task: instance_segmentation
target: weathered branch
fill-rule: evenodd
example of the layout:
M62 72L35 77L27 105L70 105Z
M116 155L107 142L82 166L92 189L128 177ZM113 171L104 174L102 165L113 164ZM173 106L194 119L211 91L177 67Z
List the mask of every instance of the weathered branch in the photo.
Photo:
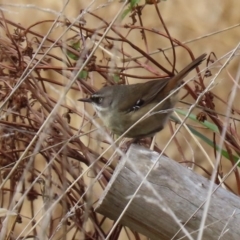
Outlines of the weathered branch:
M180 227L170 214L171 210L183 225L206 199L209 184L209 180L195 173L172 160L162 156L133 201L129 207L121 220L122 224L153 239L170 240ZM126 157L122 159L115 171L113 176L97 206L96 211L114 220L117 220L122 211L148 171L160 154L132 144L129 150ZM238 239L240 235L240 218L239 214L240 210L240 199L232 193L227 191L220 187L216 191L212 196L206 224L207 226L204 231L204 239L226 239L230 240ZM202 216L203 206L185 226L194 239L196 239ZM184 235L183 230L173 239L178 239ZM183 239L189 239L185 236Z

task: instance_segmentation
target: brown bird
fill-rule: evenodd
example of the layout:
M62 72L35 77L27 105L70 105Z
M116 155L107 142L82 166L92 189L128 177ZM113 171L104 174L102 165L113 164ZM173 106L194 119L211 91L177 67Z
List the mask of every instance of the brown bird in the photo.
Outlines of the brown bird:
M104 123L114 134L121 135L148 112L172 92L180 86L183 79L186 75L200 64L205 58L207 54L203 54L186 66L186 67L173 77L160 80L154 80L143 83L128 85L117 85L104 87L95 93L89 98L79 99L79 101L92 103L97 113ZM177 91L157 107L146 117L124 135L125 137L136 138L140 138L152 136L157 132L162 130L165 124L172 112L175 105L178 101L178 91Z

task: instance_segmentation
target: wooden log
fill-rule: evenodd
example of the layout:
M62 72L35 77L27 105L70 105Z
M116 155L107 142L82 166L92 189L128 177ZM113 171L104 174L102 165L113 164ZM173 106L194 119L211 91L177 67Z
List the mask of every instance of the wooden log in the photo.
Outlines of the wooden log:
M198 175L180 164L168 158L162 156L139 191L124 215L121 219L120 223L152 239L163 240L170 240L180 228L180 223L184 224L189 218L206 199L207 194L210 181L202 176ZM97 212L113 220L117 220L130 198L134 193L151 166L158 158L160 154L133 144L124 158L122 158L115 171L112 178L104 192L96 207ZM240 198L237 196L219 187L212 196L205 227L204 232L203 239L213 240L220 239L235 240L240 238ZM186 230L190 233L193 239L196 239L203 211L203 206L191 219L185 226ZM180 233L173 239L188 239L182 230ZM173 213L179 221L174 220Z

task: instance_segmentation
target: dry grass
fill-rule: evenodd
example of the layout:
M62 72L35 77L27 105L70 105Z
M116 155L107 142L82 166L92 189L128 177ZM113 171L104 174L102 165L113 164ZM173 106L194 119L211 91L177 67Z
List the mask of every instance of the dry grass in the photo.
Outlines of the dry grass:
M185 101L194 104L201 94L202 99L198 102L204 109L195 108L193 113L202 119L206 119L217 127L220 132L214 132L200 122L188 120L188 124L211 140L214 146L210 146L200 138L189 135L186 129L181 128L165 152L168 156L193 168L210 179L216 158L219 163L214 181L218 184L224 175L231 173L225 182L225 187L236 194L240 194L239 170L233 167L240 152L239 141L239 124L238 87L236 73L239 66L239 50L237 46L239 39L238 13L239 1L203 1L179 0L162 2L156 5L143 5L135 10L131 17L114 20L124 3L101 1L68 1L43 1L31 5L26 1L9 1L0 5L1 12L0 19L0 54L1 146L0 152L1 180L1 207L20 214L14 226L5 220L2 224L9 227L11 239L24 239L30 236L53 239L105 239L113 224L110 220L98 215L94 211L95 204L108 182L117 163L126 150L126 145L119 141L117 149L110 134L105 129L99 130L101 123L95 116L91 107L80 104L77 99L93 92L105 84L125 84L169 76L174 69L179 69L204 52L208 53L208 60L201 66L203 73L181 91ZM172 122L157 136L154 144L147 139L142 143L148 148L152 143L156 151L162 151L178 125ZM111 239L137 239L140 235L118 225L113 232ZM222 145L229 156L218 155L216 145ZM190 106L183 104L177 106L187 112ZM209 112L205 108L215 110L217 113ZM1 238L7 232L1 230ZM195 76L195 71L189 78ZM176 46L173 51L171 45Z

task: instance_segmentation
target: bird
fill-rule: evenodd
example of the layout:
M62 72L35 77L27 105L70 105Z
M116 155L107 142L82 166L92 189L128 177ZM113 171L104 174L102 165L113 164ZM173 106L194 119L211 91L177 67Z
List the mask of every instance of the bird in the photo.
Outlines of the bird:
M163 129L166 122L173 111L175 104L179 101L178 94L179 90L175 92L160 104L149 114L142 120L129 130L129 128L153 108L181 85L183 78L205 60L207 54L203 54L194 60L174 76L169 78L165 78L160 80L152 80L147 82L128 85L119 85L105 86L93 94L88 98L84 98L78 99L78 101L90 103L92 104L96 112L106 126L113 133L120 136L124 133L124 137L139 139L152 136Z

